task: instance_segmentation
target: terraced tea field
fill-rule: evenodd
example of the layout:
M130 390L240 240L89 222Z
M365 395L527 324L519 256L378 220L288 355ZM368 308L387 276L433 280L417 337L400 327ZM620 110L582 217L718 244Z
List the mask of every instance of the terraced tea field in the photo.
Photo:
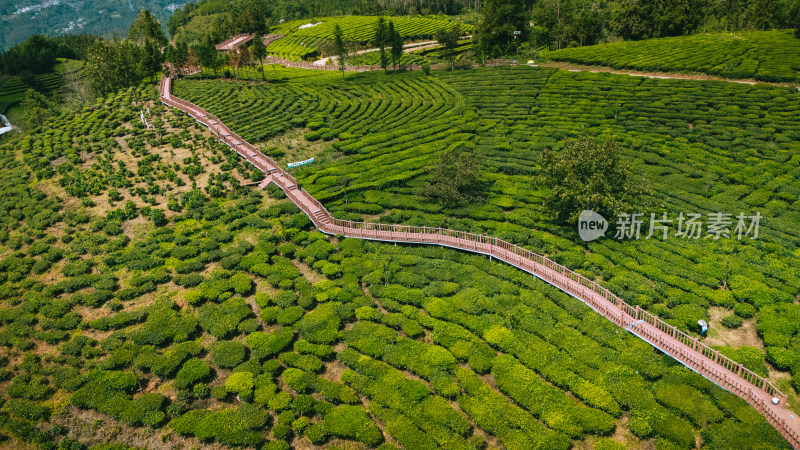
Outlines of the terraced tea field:
M569 48L543 53L544 57L552 60L641 71L680 72L701 72L726 78L739 79L753 78L760 81L777 82L797 82L800 78L800 39L795 38L793 29L792 30L758 31L685 36L622 42L576 48Z
M791 342L797 330L790 319L799 313L793 301L798 292L797 231L792 225L798 221L796 157L798 126L793 118L800 99L792 89L717 82L690 82L524 68L505 68L435 76L362 74L343 84L334 77L316 76L311 90L298 71L275 71L282 94L271 94L276 85L238 87L239 91L254 92L247 117L224 116L226 108L241 111L244 107L234 91L212 97L219 88L212 82L179 82L175 93L213 111L251 142L269 139L244 128L256 119L288 130L312 123L307 138L333 140L314 166L294 171L303 186L339 217L463 229L492 235L525 246L598 280L628 301L651 310L682 329L691 329L699 318L708 319L709 306L741 310L743 304L755 305L759 333L767 346L767 360L781 370L797 370L798 347ZM609 238L581 246L575 232L552 224L541 204L544 193L531 185L540 149L558 146L563 137L579 135L587 127L594 136L615 136L653 191L652 207L643 212L682 211L763 213L759 240L727 243L705 239L698 241L678 239L620 242ZM457 209L444 209L426 193L428 175L439 151L461 145L480 155L486 188L486 203ZM285 112L267 107L282 97L324 106L315 110L305 107L294 111L295 125L281 117ZM748 366L764 373L764 360L755 359ZM790 387L787 380L776 380L786 392ZM402 122L405 130L390 126Z
M105 441L188 447L214 443L230 446L302 447L321 444L378 446L390 443L412 448L504 446L508 448L568 448L572 446L690 447L699 439L709 446L758 445L762 448L789 448L774 429L742 400L689 371L562 292L499 262L445 248L394 246L359 240L325 237L279 191L240 187L241 177L250 173L242 161L189 117L154 102L154 89L147 86L113 95L73 117L60 116L33 137L16 138L0 146L2 229L0 233L0 338L4 405L0 413L0 428L15 438L36 442ZM369 75L357 82L364 93L333 87L338 75L296 70L275 70L270 88L215 82L180 82L178 90L199 97L226 86L232 90L207 95L221 101L226 93L256 109L269 101L276 111L306 99L298 108L273 117L276 127L289 128L305 108L317 108L313 118L355 134L378 133L406 124L424 130L432 125L447 143L470 134L447 132L438 119L465 129L477 117L447 79ZM149 104L151 130L138 123L138 110ZM364 153L347 151L351 156L328 155L326 165ZM224 116L233 121L247 120L233 107ZM268 123L263 121L247 131L254 134ZM358 128L373 117L370 131Z
M7 77L0 85L0 113L2 113L7 107L24 99L26 91L32 87L24 83L20 78L16 77ZM55 73L43 74L36 77L36 82L43 91L51 91L59 87L63 84L63 79L59 69Z
M298 60L318 52L324 41L332 41L334 27L338 24L341 28L346 40L365 46L372 47L370 43L373 39L377 17L361 16L347 16L330 18L318 18L316 24L312 26L310 20L298 20L285 23L275 28L272 32L286 36L271 43L266 47L269 54L292 60ZM432 39L438 29L451 28L454 22L448 19L420 17L392 17L395 28L403 37L406 42L414 40ZM469 34L473 28L469 25L461 24L462 33Z
M442 63L449 63L449 60L440 46L418 50L408 49L402 56L397 65L402 66L421 65L427 63L431 65ZM380 66L380 56L379 52L374 51L354 56L350 59L349 64L356 65L371 65ZM465 40L454 50L457 55L456 60L459 61L463 59L465 53L472 50L472 40Z

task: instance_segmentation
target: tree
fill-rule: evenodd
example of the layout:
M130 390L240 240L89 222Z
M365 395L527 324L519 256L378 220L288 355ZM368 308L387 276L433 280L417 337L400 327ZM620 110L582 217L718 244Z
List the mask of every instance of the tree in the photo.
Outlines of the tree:
M87 60L86 71L93 88L97 94L103 95L121 88L138 84L142 79L142 72L137 67L142 57L140 48L129 41L111 42L102 40L94 43L90 48Z
M129 28L128 39L138 45L143 45L148 39L153 41L159 48L166 45L167 41L162 30L161 25L158 21L147 9L142 9Z
M795 30L795 36L800 38L800 2L795 2L794 10L792 14L792 23Z
M56 111L56 106L42 94L32 89L26 91L26 96L22 103L23 108L25 112L25 117L26 121L30 127L37 127L47 122L48 118L52 116Z
M528 14L533 0L487 0L482 7L483 17L476 31L479 42L479 47L488 51L494 48L504 48L514 41L514 31L520 31L518 38L524 42L528 40L529 34L528 22L529 22Z
M385 46L389 43L390 37L386 22L383 16L379 16L376 26L374 40L374 44L379 48L380 56L380 66L386 71L388 67L388 59L385 50Z
M196 68L200 67L200 59L198 54L194 48L189 48L187 51L187 67L192 68Z
M460 36L460 25L455 22L450 30L444 28L437 31L436 36L437 41L444 46L446 56L451 62L451 69L454 69L455 57L455 50L458 45L458 40Z
M253 57L259 61L259 68L262 76L262 80L265 80L263 69L263 58L267 54L265 45L262 38L257 35L251 48L251 53Z
M479 178L478 162L474 154L466 152L461 148L443 152L440 156L431 178L430 185L430 193L444 204L450 206L454 206L470 202L479 199L482 191L482 184Z
M545 200L545 204L553 213L556 221L565 224L575 224L582 210L589 209L609 218L626 210L632 200L646 192L644 188L634 179L630 163L622 158L620 146L611 140L597 141L584 136L577 139L568 139L560 150L548 149L543 152L540 159L541 171L536 180L536 184L551 189Z
M216 49L214 42L210 35L206 35L202 40L200 44L195 46L194 48L199 58L201 67L211 68L216 76L218 68L222 66L222 57Z
M234 3L235 7L233 15L236 31L240 33L247 33L256 34L256 39L267 32L267 20L269 16L269 12L266 6L266 2L255 0L249 0L240 3L238 2Z
M52 71L56 63L56 59L59 55L58 45L51 39L41 35L34 35L22 43L11 48L0 55L0 60L3 73L14 75L24 72L29 72L33 74L47 73Z
M63 74L63 76L67 95L65 96L67 103L71 105L73 109L77 109L83 105L93 100L93 94L91 84L88 78L81 75L81 70L84 64L82 63L76 63L75 66L69 64Z
M404 42L401 34L396 30L392 21L390 21L388 27L388 32L390 37L391 49L391 53L393 65L396 70L397 66L401 60L403 52L403 48Z
M140 76L144 79L154 77L161 68L163 60L163 56L157 44L152 39L147 39L141 49L141 57L138 62L137 66Z
M333 51L337 58L339 63L340 69L342 73L343 79L345 78L345 60L348 55L348 50L346 42L345 42L342 30L338 23L336 23L334 29Z
M166 62L170 63L179 74L188 66L189 48L185 41L178 41L174 47L172 45L168 45L165 57Z
M249 65L251 61L249 49L245 45L241 45L235 49L231 53L231 66L238 70ZM241 77L240 70L239 72L239 77Z

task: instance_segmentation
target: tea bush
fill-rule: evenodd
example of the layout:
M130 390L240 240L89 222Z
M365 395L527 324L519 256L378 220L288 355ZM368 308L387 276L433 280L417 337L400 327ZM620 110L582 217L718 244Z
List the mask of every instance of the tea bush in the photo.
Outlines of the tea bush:
M757 31L738 34L719 33L622 42L577 48L569 48L544 53L545 58L584 64L611 66L616 69L628 69L644 71L679 72L701 72L728 78L754 78L761 81L792 82L797 80L797 72L800 62L796 57L796 49L800 48L800 44L791 30Z

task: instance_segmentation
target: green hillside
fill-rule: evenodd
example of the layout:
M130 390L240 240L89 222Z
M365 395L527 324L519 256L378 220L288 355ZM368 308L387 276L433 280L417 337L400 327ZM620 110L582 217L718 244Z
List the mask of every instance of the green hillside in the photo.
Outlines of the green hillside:
M800 349L792 340L797 330L783 322L800 313L793 301L800 287L797 223L800 218L796 164L800 129L795 118L800 96L794 89L712 82L657 80L619 75L579 73L529 68L468 71L427 77L419 73L400 75L359 74L343 85L334 73L307 78L308 71L265 72L281 79L282 83L259 86L189 81L177 83L176 93L210 110L248 139L269 148L281 144L281 135L305 123L305 139L321 152L314 167L295 169L300 183L338 217L451 228L483 233L521 244L597 279L629 302L643 306L682 329L694 329L697 319L710 319L709 311L733 316L738 304L753 304L758 311L755 321L767 347L766 360L782 370L793 370L795 387L800 387ZM675 219L680 211L763 214L758 240L667 239L623 241L610 238L583 245L573 230L556 225L542 204L546 191L534 185L541 150L560 147L564 139L589 131L598 138L614 136L652 192L651 206L641 206L644 214L666 212ZM461 208L444 208L429 194L429 177L441 151L462 147L479 157L486 201Z
M280 448L327 444L388 448L503 447L565 449L572 446L685 448L700 440L712 448L731 444L787 449L787 443L745 402L678 364L557 289L499 262L445 248L397 246L324 236L277 190L242 187L252 169L187 115L159 104L152 84L111 95L75 116L62 115L45 128L0 145L0 187L3 228L0 232L0 338L4 404L0 416L0 429L15 439L80 448L79 442L117 442L144 447L196 445L188 437L229 446ZM463 128L482 109L457 99L467 84L523 73L505 70L425 79L412 74L391 79L369 73L343 91L333 87L334 74L275 69L267 86L210 82L179 82L179 93L207 99L227 86L239 104L219 113L232 122L251 114L262 99L250 94L278 89L273 100L298 101L286 96L304 79L305 93L326 92L323 104L303 104L323 122L325 112L370 129L409 119L411 131L422 121L449 140L468 137ZM372 208L357 189L348 205L327 199L341 216ZM402 109L369 103L376 92L414 107ZM379 110L380 124L350 108L349 100ZM292 111L275 118L275 133L292 126ZM386 200L397 201L402 182L385 184ZM322 174L351 159L331 154ZM430 142L424 130L414 130L409 138ZM556 76L550 71L532 71L532 80ZM148 106L150 130L137 117ZM440 127L447 118L456 130L449 134ZM395 180L393 165L376 151ZM248 128L236 125L250 136L262 127Z
M800 445L800 43L800 1L719 3L624 0L605 2L318 0L201 0L196 3L159 4L140 12L127 37L78 35L47 39L37 35L0 55L0 109L18 129L0 136L0 448L53 450L226 449L590 450L787 449ZM98 30L114 30L136 3L28 1L0 6L8 40L44 25L56 35L62 18L90 14ZM374 46L399 53L404 42L400 66L371 71L351 66L386 63ZM242 33L257 35L249 47L217 51L216 44ZM330 71L285 67L264 56L287 57L286 66L318 67L304 62L326 57ZM634 76L625 72L679 72L680 76ZM378 27L380 16L399 34ZM91 23L73 18L75 31ZM346 64L333 68L334 54Z
M797 82L800 78L800 41L791 29L771 31L747 31L732 33L707 34L621 42L576 48L569 48L543 53L544 57L552 60L641 71L678 72L700 72L725 78L740 79L752 78L760 81L777 82Z
M359 44L367 48L372 48L377 17L361 16L349 16L351 17L319 18L314 22L303 19L282 24L272 29L270 33L286 35L284 37L273 42L267 47L267 51L271 54L289 59L298 59L319 52L320 47L333 39L333 30L336 25L340 26L346 40ZM455 22L445 17L394 17L386 19L393 22L397 30L406 42L417 40L433 40L436 32L441 29L450 29ZM465 24L461 24L462 34L469 34L473 27Z

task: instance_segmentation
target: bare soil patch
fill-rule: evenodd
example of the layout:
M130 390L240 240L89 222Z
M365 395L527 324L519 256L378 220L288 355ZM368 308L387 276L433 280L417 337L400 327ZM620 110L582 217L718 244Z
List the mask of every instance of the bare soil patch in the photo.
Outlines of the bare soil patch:
M746 319L741 327L734 329L729 329L722 325L721 320L725 317L733 313L731 310L719 307L710 307L709 312L710 320L708 337L703 341L708 345L719 345L728 346L736 348L744 346L754 347L763 350L764 348L763 342L759 337L757 333L756 318Z

